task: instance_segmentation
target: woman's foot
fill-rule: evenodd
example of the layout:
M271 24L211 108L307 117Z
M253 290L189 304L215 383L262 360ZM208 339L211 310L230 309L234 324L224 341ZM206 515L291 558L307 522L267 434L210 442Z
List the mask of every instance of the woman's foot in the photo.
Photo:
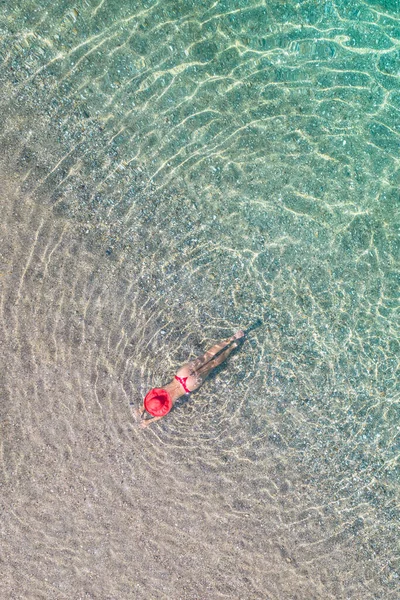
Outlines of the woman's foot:
M238 339L244 336L245 336L245 332L242 330L240 330L234 334L233 339Z
M231 341L238 340L234 345L235 348L239 346L240 344L244 342L245 334L246 333L242 330L240 330L237 332L232 336Z

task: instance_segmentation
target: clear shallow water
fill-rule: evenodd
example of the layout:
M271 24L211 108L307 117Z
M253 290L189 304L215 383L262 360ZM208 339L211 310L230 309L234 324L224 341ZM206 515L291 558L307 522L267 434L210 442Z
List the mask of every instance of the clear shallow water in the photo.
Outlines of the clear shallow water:
M368 2L345 6L333 3L178 2L49 4L24 3L2 9L1 32L2 313L3 343L2 474L4 572L0 586L6 598L396 598L398 594L399 254L399 8L396 2ZM132 410L150 386L164 384L179 364L260 315L266 321L251 343L186 403L150 431L138 431Z

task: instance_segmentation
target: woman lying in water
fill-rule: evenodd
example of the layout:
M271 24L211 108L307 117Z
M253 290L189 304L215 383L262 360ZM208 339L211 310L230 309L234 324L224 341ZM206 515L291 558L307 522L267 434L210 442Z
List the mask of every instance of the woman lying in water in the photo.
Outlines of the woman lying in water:
M140 426L145 427L162 418L171 410L177 399L198 389L203 383L212 370L226 360L229 355L243 340L239 340L245 336L245 331L239 330L233 337L221 341L201 356L190 362L185 364L179 369L171 382L162 388L154 388L150 390L144 399L143 405L139 410L139 414L142 420ZM152 416L150 418L144 419L145 412Z

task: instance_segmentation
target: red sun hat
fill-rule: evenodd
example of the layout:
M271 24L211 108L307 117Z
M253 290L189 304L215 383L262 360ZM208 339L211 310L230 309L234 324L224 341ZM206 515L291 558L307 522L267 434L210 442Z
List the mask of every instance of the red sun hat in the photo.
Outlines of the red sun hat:
M172 402L171 398L169 394L165 389L161 388L152 388L147 394L144 399L144 406L146 411L150 414L155 417L165 416L172 408Z

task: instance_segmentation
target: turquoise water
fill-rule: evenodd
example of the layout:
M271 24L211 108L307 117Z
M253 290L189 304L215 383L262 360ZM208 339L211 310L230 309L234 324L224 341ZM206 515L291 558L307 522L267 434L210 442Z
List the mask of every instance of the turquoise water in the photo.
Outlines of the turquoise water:
M1 7L0 100L3 233L1 277L5 407L2 459L7 521L2 534L9 559L1 588L5 598L141 598L396 599L399 585L399 271L400 9L398 0L353 2L159 1L21 2ZM265 325L200 392L148 432L138 430L132 410L151 386L164 384L181 363L261 316ZM151 510L162 498L164 510L156 516Z

